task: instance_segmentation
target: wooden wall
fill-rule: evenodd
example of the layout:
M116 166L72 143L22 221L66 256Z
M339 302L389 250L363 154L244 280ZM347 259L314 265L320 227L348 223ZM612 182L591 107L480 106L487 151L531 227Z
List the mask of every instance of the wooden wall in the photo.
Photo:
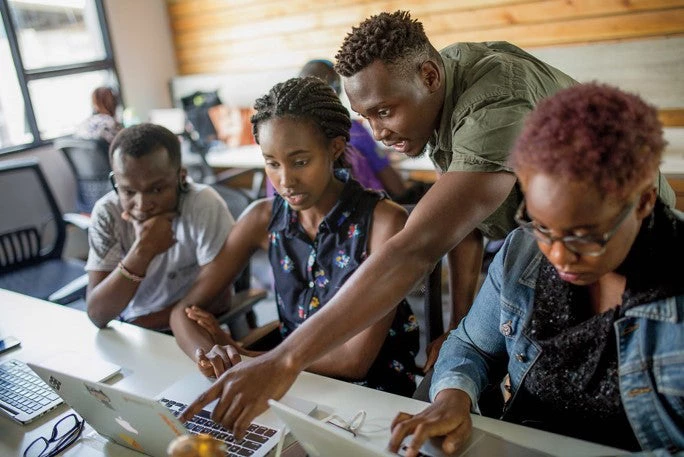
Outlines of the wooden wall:
M383 11L410 10L413 17L422 22L430 39L437 48L459 41L477 41L506 40L528 49L577 44L631 40L656 37L684 36L684 0L437 0L415 1L341 0L167 0L179 73L185 75L204 73L231 73L260 71L279 71L297 68L310 58L333 57L346 34L367 16Z

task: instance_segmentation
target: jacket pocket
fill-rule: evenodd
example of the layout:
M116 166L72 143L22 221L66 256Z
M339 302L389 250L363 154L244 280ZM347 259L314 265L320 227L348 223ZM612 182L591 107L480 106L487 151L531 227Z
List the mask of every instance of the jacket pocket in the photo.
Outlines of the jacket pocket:
M679 416L680 420L684 420L684 354L675 356L659 357L654 359L653 369L657 393L664 396L675 414Z

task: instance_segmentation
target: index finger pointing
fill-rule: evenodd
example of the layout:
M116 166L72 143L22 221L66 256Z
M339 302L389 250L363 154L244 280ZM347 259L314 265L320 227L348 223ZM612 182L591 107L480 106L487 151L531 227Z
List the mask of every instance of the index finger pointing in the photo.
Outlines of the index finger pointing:
M211 386L184 409L179 416L180 422L185 422L189 420L203 409L206 405L220 397L223 385L219 379L211 385Z

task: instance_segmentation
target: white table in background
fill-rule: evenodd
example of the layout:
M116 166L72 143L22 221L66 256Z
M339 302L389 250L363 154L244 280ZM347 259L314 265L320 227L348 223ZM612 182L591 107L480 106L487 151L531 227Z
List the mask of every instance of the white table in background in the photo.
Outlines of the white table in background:
M261 150L259 145L254 144L232 148L215 148L209 151L206 156L207 162L211 166L215 168L229 168L258 169L263 169L265 164Z

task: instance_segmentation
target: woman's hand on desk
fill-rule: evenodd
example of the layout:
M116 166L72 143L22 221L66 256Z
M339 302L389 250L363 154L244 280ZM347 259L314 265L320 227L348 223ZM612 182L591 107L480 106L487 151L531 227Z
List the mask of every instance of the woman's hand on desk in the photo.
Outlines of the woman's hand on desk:
M445 453L452 454L468 439L472 430L472 424L470 415L471 401L468 395L463 391L456 389L448 389L440 392L430 406L420 413L415 415L401 412L394 419L391 426L392 433L389 444L389 450L394 453L398 452L403 440L409 435L413 435L413 439L407 442L408 448L405 453L405 457L412 457L419 456L418 452L425 441L434 437L444 437L442 448Z
M221 345L231 345L237 347L237 343L232 339L228 333L221 328L219 322L213 314L195 305L193 305L184 309L188 318L194 321L208 333L214 344Z
M293 384L299 372L290 362L288 357L283 357L274 349L259 357L243 361L226 371L212 386L189 405L179 417L181 421L187 421L209 403L217 399L220 399L212 414L212 420L220 423L235 434L237 439L241 439L245 435L247 428L256 417L268 409L267 399L280 399Z
M196 349L195 354L195 359L201 373L207 377L218 378L228 369L242 360L237 343L232 339L228 333L221 328L219 323L213 314L197 306L194 305L184 309L188 318L195 322L208 333L214 345L208 353L201 347Z
M229 345L222 346L220 345L214 345L210 351L206 353L202 348L198 348L196 352L196 358L199 370L205 376L213 378L218 378L231 367L242 361L242 359L236 347Z

